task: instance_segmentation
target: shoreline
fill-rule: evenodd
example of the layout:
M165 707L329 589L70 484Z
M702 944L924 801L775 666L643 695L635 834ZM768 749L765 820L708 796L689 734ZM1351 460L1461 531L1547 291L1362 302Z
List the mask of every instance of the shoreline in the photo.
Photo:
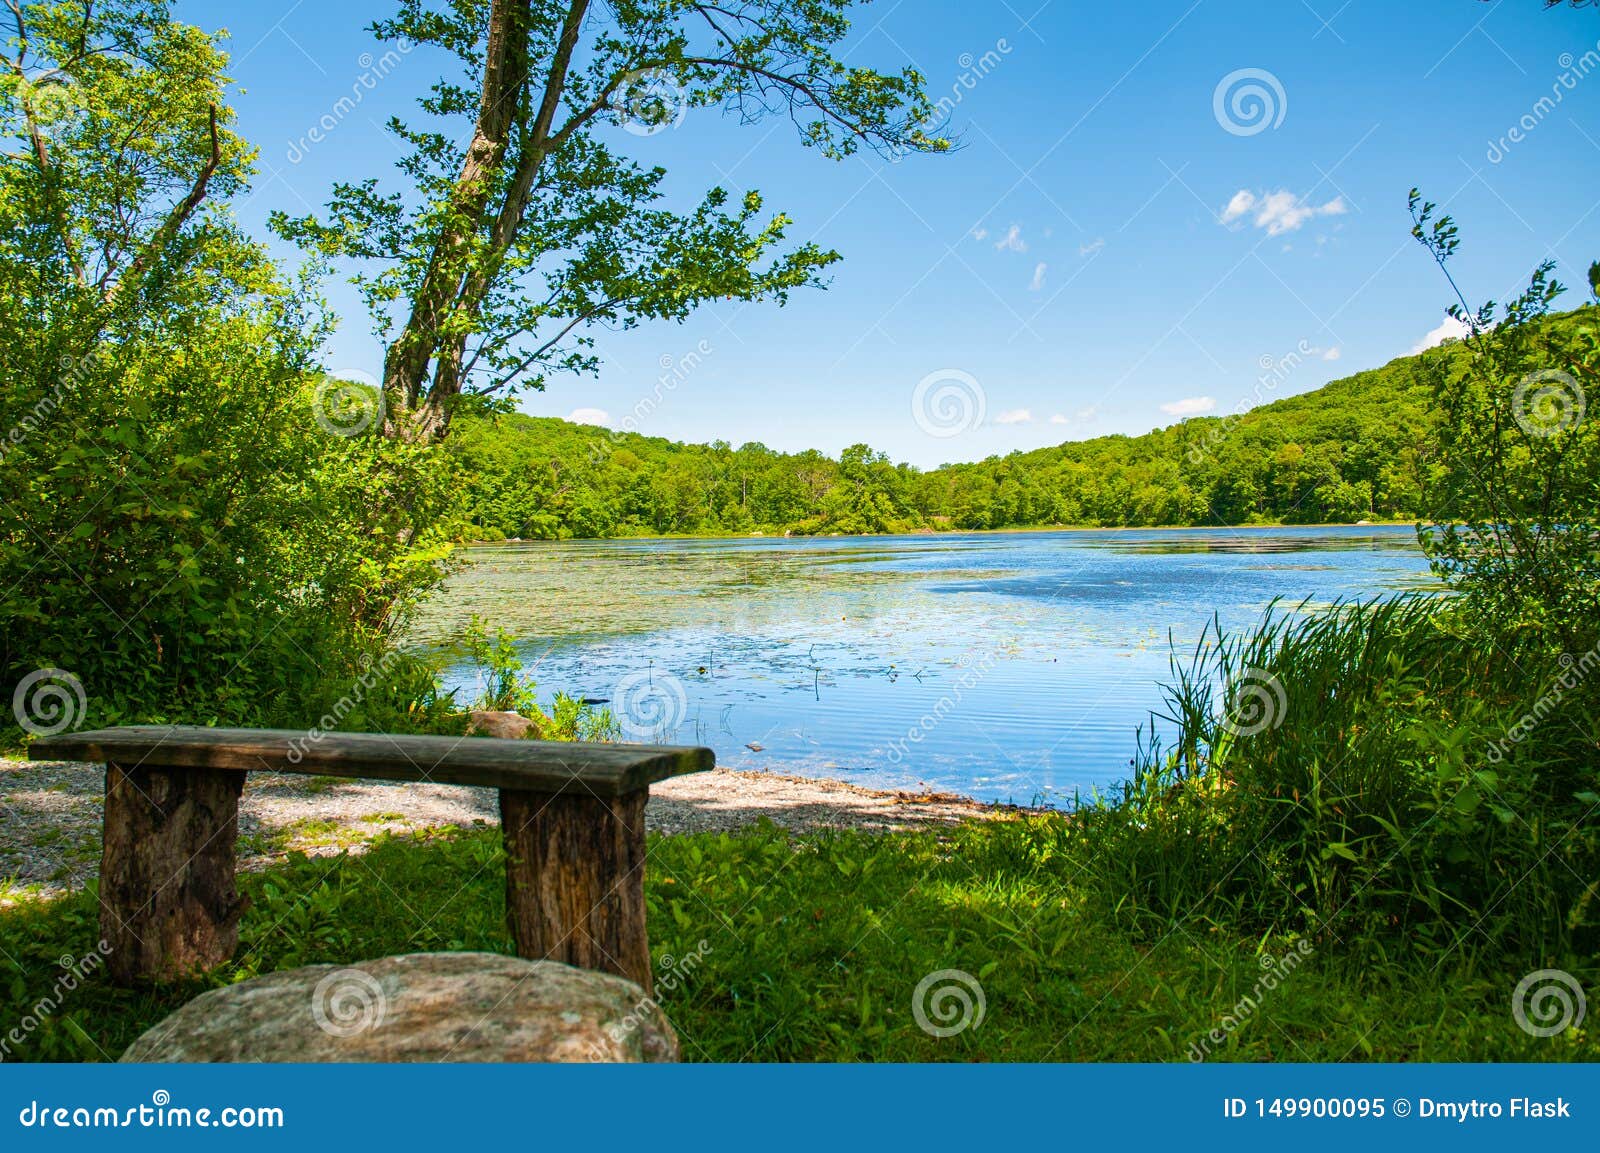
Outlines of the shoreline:
M986 529L921 528L902 532L839 534L822 533L785 535L783 531L760 531L742 534L708 533L625 535L602 537L508 538L501 540L460 540L452 543L462 549L583 542L619 541L638 542L785 540L798 541L841 539L866 540L929 537L999 536L1003 535L1175 531L1212 532L1254 531L1287 529L1304 530L1373 528L1415 528L1420 522L1414 519L1304 524L1276 523L1231 525L1143 525L1138 526L1062 525L1014 526Z
M1026 807L985 803L951 793L874 790L842 781L718 767L708 772L675 778L653 785L646 813L647 831L669 836L740 831L765 820L796 835L829 829L883 832L958 825L973 820L1004 819L1030 810ZM380 835L422 835L438 830L490 828L499 825L497 794L492 789L251 773L239 805L239 869L257 872L283 860L290 851L319 857L363 850ZM58 898L95 878L99 866L104 769L94 763L20 761L0 755L0 885L0 910L25 901Z

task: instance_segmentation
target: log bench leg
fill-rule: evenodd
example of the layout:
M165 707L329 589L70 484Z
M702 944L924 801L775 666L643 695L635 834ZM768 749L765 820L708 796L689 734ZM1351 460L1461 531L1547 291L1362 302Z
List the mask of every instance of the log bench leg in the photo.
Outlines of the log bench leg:
M99 892L101 936L110 947L106 968L115 983L129 985L177 979L231 960L238 943L238 922L243 909L235 881L237 814L245 773L233 771L152 766L127 767L107 764L103 849Z
M654 992L646 928L643 870L645 855L644 814L648 790L604 799L587 794L556 794L500 790L500 806L507 861L507 904L509 928L520 958L548 959L625 976L650 993Z

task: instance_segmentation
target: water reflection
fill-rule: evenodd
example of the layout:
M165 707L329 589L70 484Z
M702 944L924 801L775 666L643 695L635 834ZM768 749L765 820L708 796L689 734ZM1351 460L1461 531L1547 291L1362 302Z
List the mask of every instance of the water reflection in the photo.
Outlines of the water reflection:
M480 548L417 622L418 644L443 640L475 614L515 634L543 689L609 700L622 680L641 671L676 682L671 719L649 738L711 744L729 766L831 776L884 787L930 786L997 800L1069 802L1074 793L1108 787L1126 774L1136 726L1146 722L1168 668L1168 636L1187 646L1215 613L1227 628L1249 624L1276 597L1295 604L1376 595L1429 582L1427 567L1409 528L1167 530L868 538L570 542Z

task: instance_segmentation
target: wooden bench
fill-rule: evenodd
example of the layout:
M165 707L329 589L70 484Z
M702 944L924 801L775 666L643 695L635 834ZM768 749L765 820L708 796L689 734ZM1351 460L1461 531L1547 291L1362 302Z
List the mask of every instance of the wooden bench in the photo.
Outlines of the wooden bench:
M498 788L505 849L508 923L519 956L617 973L653 991L643 889L645 806L651 782L712 768L715 754L707 748L172 726L132 726L41 737L28 748L31 759L101 761L107 768L99 897L101 937L111 945L106 969L121 984L175 979L229 961L236 950L242 903L235 882L238 801L247 772L258 771Z

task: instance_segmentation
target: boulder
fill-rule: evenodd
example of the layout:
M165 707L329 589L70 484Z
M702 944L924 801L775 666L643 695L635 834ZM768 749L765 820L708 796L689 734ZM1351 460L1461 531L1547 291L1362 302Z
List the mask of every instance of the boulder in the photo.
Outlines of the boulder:
M468 736L479 735L498 738L517 739L538 739L540 735L538 724L533 720L514 712L474 710L469 712Z
M350 966L316 965L272 973L204 993L143 1034L122 1055L123 1062L670 1062L679 1059L676 1034L657 1004L636 985L620 977L549 961L531 961L488 953L423 953L383 958Z

